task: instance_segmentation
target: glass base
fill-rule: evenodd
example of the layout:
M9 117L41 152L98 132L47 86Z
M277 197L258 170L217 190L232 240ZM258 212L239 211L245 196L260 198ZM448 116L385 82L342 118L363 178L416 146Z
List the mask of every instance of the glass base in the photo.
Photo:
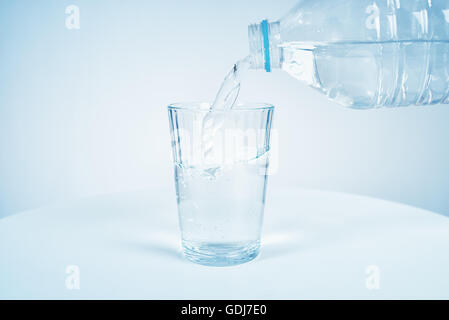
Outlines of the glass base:
M184 255L187 259L195 263L208 266L229 266L236 265L248 262L256 258L259 253L260 243L259 241L242 242L232 243L214 243L190 241L183 241L182 243Z

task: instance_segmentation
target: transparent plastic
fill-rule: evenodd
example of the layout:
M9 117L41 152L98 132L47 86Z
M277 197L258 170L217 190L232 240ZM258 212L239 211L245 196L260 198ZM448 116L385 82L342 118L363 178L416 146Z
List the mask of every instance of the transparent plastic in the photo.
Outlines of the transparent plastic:
M343 105L355 108L368 108L386 106L428 105L442 103L449 103L449 1L445 0L302 0L281 20L269 23L267 29L263 30L263 23L249 26L249 41L252 60L252 68L265 68L268 72L272 68L281 68L297 79L320 91L331 99Z

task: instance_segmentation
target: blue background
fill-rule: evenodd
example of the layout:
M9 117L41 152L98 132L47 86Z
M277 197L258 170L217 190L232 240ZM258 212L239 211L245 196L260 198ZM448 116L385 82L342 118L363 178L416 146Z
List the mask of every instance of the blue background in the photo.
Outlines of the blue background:
M129 191L142 188L173 188L173 176L166 106L173 101L209 101L213 99L223 78L234 62L248 54L247 26L266 18L277 20L295 4L295 0L267 1L217 1L195 0L187 1L49 0L31 1L18 0L0 2L0 217L53 203L91 195ZM279 132L279 171L270 178L270 188L291 185L361 194L405 203L449 215L449 146L449 107L441 106L361 111L346 109L328 101L325 97L278 70L270 74L260 71L250 71L242 87L240 100L269 102L276 106L274 124ZM80 7L81 26L80 30L67 30L65 7L73 4Z

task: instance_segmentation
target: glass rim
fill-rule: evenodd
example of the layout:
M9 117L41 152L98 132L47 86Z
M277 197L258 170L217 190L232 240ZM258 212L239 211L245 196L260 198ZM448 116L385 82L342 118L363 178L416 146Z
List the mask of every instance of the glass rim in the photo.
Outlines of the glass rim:
M211 111L210 107L212 103L206 102L175 102L177 103L172 103L167 106L168 110L184 111L201 112L209 112ZM274 110L275 107L272 104L255 102L242 102L242 103L235 104L233 108L226 110L221 109L217 110L213 110L213 112L230 112L251 111Z

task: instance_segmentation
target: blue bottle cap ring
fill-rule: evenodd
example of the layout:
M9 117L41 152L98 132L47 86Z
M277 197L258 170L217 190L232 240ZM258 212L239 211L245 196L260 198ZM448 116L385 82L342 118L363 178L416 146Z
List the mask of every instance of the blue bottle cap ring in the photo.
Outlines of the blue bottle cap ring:
M263 37L264 58L265 64L265 71L267 72L271 72L270 50L269 41L269 32L268 28L269 28L268 20L263 20L261 23L261 29Z

